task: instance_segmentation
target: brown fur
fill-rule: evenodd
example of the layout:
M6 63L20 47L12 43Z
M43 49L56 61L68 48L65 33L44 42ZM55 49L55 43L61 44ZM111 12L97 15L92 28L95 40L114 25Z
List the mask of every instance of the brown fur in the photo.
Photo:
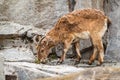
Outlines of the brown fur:
M41 40L38 52L38 59L42 61L47 57L48 53L50 48L58 44L59 43L63 43L64 45L64 52L59 61L59 62L63 62L65 58L66 53L69 48L71 44L71 43L75 43L77 54L78 54L77 61L79 61L81 57L81 55L79 51L79 40L82 39L86 39L91 38L91 40L94 46L94 49L93 54L90 59L89 64L91 64L94 60L98 52L99 57L99 59L98 57L99 63L97 64L101 64L103 61L104 55L104 51L102 41L102 37L107 29L107 21L109 21L107 17L104 14L104 13L98 10L94 9L84 9L82 10L77 10L72 12L65 15L59 19L54 27L48 32L43 40Z

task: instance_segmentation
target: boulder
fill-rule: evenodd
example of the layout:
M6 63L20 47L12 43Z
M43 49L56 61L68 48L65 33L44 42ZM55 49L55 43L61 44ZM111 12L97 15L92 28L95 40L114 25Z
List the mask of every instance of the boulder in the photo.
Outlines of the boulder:
M5 74L6 75L16 75L18 80L34 80L39 78L52 77L63 75L66 75L73 72L83 71L85 69L81 68L77 68L72 66L64 65L59 65L53 66L41 64L30 63L26 62L6 62L4 63L5 65L5 70L4 68Z
M26 25L21 25L13 22L7 21L1 21L0 24L0 45L1 43L0 48L0 52L4 55L5 59L5 61L23 61L34 62L35 58L36 57L32 54L36 53L36 51L34 42L31 42L32 39L34 35L32 34L44 34L45 32L41 29L35 28L34 26Z
M119 80L120 76L119 77L120 69L120 68L112 67L94 67L96 68L92 68L84 70L79 72L73 73L71 73L67 75L56 77L45 78L41 79L42 78L38 79L35 80Z
M34 26L30 25L23 25L10 21L0 21L0 33L1 37L3 35L13 35L11 34L15 35L14 34L20 35L26 32L27 30L28 33L26 34L31 35L32 33L41 34L45 34L45 31L43 29L35 28ZM49 29L46 29L46 33L48 30Z
M11 62L14 61L12 62L16 61L20 61L33 62L35 61L35 57L30 49L25 48L21 48L17 47L15 48L13 48L0 50L0 53L4 56L5 60L5 61L9 61Z

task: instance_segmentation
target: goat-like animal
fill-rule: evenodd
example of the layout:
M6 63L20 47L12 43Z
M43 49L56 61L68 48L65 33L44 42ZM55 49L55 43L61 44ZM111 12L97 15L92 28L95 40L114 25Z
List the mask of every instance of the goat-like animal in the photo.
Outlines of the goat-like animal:
M92 56L90 57L89 64L93 64L92 63L95 59L98 52L98 65L101 65L104 59L104 50L102 41L102 37L105 33L107 29L107 24L111 22L110 21L104 14L104 13L98 10L94 9L84 9L82 10L77 10L67 14L60 18L52 29L46 34L44 38L40 40L38 48L38 60L43 61L44 63L44 61L47 57L49 53L49 50L54 46L60 43L63 43L64 45L64 51L59 61L60 63L64 61L66 53L70 47L70 46L73 42L75 45L76 50L77 54L77 61L80 61L81 57L80 50L79 52L80 47L79 42L80 39L86 39L90 38L93 44L94 48L94 50Z

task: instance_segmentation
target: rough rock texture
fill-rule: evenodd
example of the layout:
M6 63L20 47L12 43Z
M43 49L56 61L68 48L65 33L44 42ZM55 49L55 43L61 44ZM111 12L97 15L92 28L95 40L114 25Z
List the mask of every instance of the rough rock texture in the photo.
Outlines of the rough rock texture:
M4 55L5 61L9 61L11 62L14 61L12 62L16 61L20 61L33 62L35 61L35 57L30 49L25 48L21 48L17 47L15 48L5 49L0 51L1 54L2 52L3 57Z
M119 15L120 11L120 1L118 0L108 0L110 1L105 1L105 3L104 8L106 13L110 18L112 22L111 26L109 28L109 39L108 46L106 52L106 56L109 56L111 60L118 62L120 62L120 30L119 32L120 28L120 13Z
M49 30L47 29L45 30L41 28L41 29L35 27L31 25L23 25L16 23L15 23L11 21L0 21L0 34L1 36L4 35L16 34L20 35L25 32L28 31L27 35L29 36L29 35L33 33L40 34L44 34Z
M66 75L66 74L74 72L82 71L85 69L81 68L77 68L72 66L62 65L51 66L42 64L29 63L25 62L5 62L5 74L8 75L16 75L18 79L19 80L34 80L38 78L53 77L62 75Z
M1 2L0 0L1 5L0 3L0 12L1 16L5 16L0 18L6 18L6 16L8 20L13 21L16 23L27 25L33 25L40 28L45 28L43 29L48 28L46 29L53 27L54 24L59 17L64 14L68 12L67 1L68 0L11 0L13 1L9 0L2 0Z
M14 53L17 54L17 52L16 51L19 51L18 49L20 49L20 51L26 49L25 52L23 51L23 53L26 53L27 52L28 53L29 52L29 54L31 54L31 52L36 53L35 45L33 41L31 41L34 35L38 34L39 36L40 34L45 34L45 31L43 29L38 29L38 28L36 28L34 26L30 26L30 25L21 25L16 23L18 23L10 22L10 21L2 21L0 22L0 27L1 29L0 29L0 49L5 49L5 50L3 50L1 52L6 53L6 56L8 54L8 51L9 53L12 53L13 52ZM24 49L20 49L20 48L24 48ZM12 52L9 52L9 51L12 51ZM16 47L18 47L18 49ZM46 30L47 31L47 30ZM9 54L10 55L10 54ZM14 57L15 58L15 57Z
M4 58L2 54L0 52L0 80L5 80L4 69Z
M119 77L120 72L120 68L110 67L105 67L103 68L99 67L95 67L97 68L93 68L87 69L83 71L76 73L72 73L65 76L55 77L50 78L38 79L36 80L119 80L120 76Z
M78 9L91 8L93 8L98 9L103 11L103 1L105 0L76 0L75 10Z

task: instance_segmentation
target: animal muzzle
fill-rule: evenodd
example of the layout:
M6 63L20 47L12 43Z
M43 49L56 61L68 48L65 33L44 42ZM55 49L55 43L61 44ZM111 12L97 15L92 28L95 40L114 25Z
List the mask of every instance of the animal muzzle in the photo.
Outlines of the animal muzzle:
M44 64L48 62L48 58L43 58L40 60L41 61L39 62Z

